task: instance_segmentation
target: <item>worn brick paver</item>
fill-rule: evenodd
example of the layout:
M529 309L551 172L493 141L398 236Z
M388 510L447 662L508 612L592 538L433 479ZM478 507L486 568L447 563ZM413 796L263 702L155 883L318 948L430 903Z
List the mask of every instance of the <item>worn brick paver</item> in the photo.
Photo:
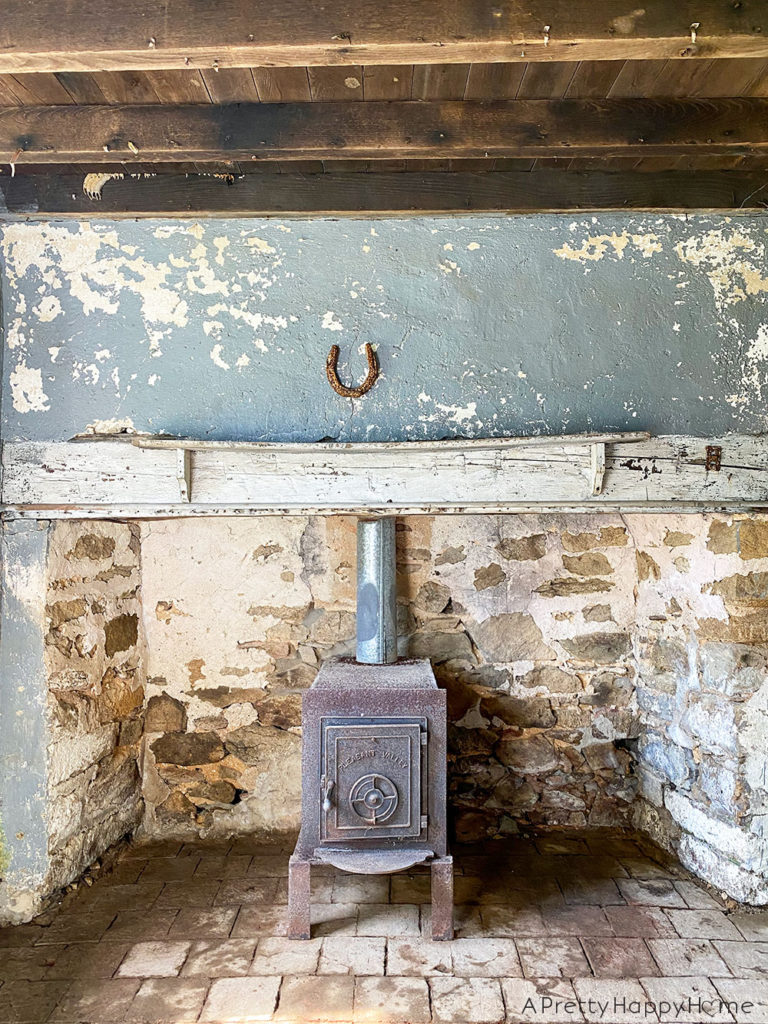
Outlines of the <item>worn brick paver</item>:
M768 912L728 906L660 851L652 857L630 835L552 833L528 839L480 843L454 850L456 869L455 939L447 943L431 941L430 873L422 867L389 877L343 874L329 865L313 870L310 942L287 939L287 868L292 842L269 845L250 837L213 843L156 843L131 846L110 874L65 895L59 906L29 925L0 928L0 1022L11 1024L101 1024L147 1022L234 1024L259 1021L353 1024L558 1024L581 1021L598 1024L745 1021L768 1024ZM696 1000L716 1001L713 1012L701 1013ZM661 1019L645 1004L658 1003Z
M270 1020L276 1004L281 981L280 977L238 977L215 979L211 986L200 1017L200 1021L233 1024Z
M187 1022L196 1020L203 1006L208 988L207 981L191 978L151 978L144 981L125 1015L125 1022L137 1021L142 1023L160 1021Z
M117 977L169 977L178 975L189 951L190 942L181 942L165 941L163 942L145 942L134 945L128 952L117 972Z
M704 939L650 939L648 944L662 976L730 976L731 971L710 940ZM747 943L732 943L737 946L745 946Z
M591 970L580 941L574 937L549 937L545 938L522 938L515 940L523 971L526 977L536 979L554 977L572 978L578 976L590 976Z
M427 1024L431 1019L430 1003L428 986L425 980L412 977L358 977L355 982L354 1001L354 1021L358 1024Z
M547 978L541 979L512 979L502 979L501 985L507 1012L507 1020L512 1024L541 1024L545 1021L549 1024L569 1024L583 1021L584 1017L578 1006L578 998L571 982L564 979Z
M639 975L652 975L660 973L644 940L640 938L621 938L617 937L604 939L585 937L582 943L595 977L610 978L635 978Z

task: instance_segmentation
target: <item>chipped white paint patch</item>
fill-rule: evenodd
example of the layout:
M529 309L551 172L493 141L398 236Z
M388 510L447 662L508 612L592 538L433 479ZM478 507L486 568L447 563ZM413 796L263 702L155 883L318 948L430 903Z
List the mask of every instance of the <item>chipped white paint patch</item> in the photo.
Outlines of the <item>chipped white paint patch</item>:
M642 234L638 233L630 233L625 230L620 233L590 235L575 247L567 242L552 251L562 259L583 263L600 261L606 254L610 253L619 259L623 259L630 243L642 257L649 258L655 253L662 252L662 245L655 233Z
M343 326L342 324L334 312L329 310L322 317L321 327L324 329L337 332L343 330Z
M476 242L470 242L466 247L468 251L475 251L481 248L480 244Z
M755 399L762 404L764 389L768 392L768 324L761 324L758 329L757 335L750 343L746 353L740 391L727 396L726 401L735 408L743 408Z
M466 423L473 420L478 420L477 413L477 402L470 402L465 406L451 405L440 403L424 392L418 394L418 402L423 405L431 402L437 411L430 414L421 414L418 419L423 422L434 422L442 419L459 424Z
M222 351L222 344L217 344L212 349L210 353L210 357L214 364L220 368L226 370L230 370L230 365L224 361L221 355Z
M269 244L266 240L255 236L247 238L247 243L250 247L255 248L258 252L269 255L274 254L276 251L274 247Z
M213 244L217 250L217 254L215 258L215 262L220 265L224 265L224 250L230 246L230 239L225 236L219 236L213 239Z
M64 312L59 299L53 295L46 295L34 309L33 312L41 322L46 323L51 322Z
M44 412L50 408L50 402L43 389L42 373L40 369L26 366L26 362L22 359L11 372L10 379L13 406L19 413Z
M748 297L768 293L768 276L763 275L766 268L766 247L742 230L719 228L695 235L675 245L674 250L682 262L701 269L706 273L713 290L717 307L721 310Z
M111 353L109 349L103 348L105 349L100 349L94 352L94 357L98 362L102 362L107 359L111 358Z
M102 419L95 420L87 425L84 432L96 434L134 434L138 433L134 425L133 420L129 417L122 418Z

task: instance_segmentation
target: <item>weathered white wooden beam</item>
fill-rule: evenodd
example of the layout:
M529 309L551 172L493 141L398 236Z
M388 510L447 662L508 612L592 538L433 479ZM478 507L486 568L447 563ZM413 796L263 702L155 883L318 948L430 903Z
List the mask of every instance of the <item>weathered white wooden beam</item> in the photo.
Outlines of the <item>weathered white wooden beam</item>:
M190 449L186 448L179 448L177 451L177 478L179 486L181 502L191 502L192 492L192 481L191 477L192 469L192 454Z
M649 438L644 434L524 439L354 445L268 445L138 439L136 444L112 441L5 444L3 451L3 505L6 515L37 518L120 517L148 518L181 515L400 513L494 513L554 510L721 511L768 507L768 448L765 438L735 435L712 439L672 436ZM706 446L721 446L721 470L706 469ZM605 444L603 488L594 494L602 459L592 448Z
M591 462L591 492L593 496L599 495L602 491L604 482L605 470L605 460L606 446L604 442L598 442L590 444Z

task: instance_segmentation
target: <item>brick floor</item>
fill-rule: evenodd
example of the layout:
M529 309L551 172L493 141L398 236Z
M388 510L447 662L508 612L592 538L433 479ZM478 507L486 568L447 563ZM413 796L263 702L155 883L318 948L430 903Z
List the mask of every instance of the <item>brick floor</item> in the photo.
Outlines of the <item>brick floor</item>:
M727 905L661 853L627 835L607 832L555 834L456 848L456 940L442 944L430 941L429 876L421 869L388 878L345 875L327 867L313 874L313 939L304 943L286 939L286 875L290 843L271 847L246 838L216 844L158 843L131 846L110 874L64 898L60 906L29 925L0 929L0 1024L156 1024L234 1024L258 1021L358 1024L506 1024L718 1022L768 1024L768 913Z

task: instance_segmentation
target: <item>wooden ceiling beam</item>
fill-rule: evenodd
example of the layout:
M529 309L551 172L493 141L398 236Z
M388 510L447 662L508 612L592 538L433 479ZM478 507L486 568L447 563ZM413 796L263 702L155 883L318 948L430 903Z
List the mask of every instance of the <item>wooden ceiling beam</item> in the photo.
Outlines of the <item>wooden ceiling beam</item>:
M30 175L0 178L0 220L63 217L209 216L368 215L443 213L514 213L610 210L698 211L715 210L765 210L768 194L765 172L755 171L636 173L574 172L545 169L529 172L467 173L255 174L228 181L208 175L183 175L131 176L103 183L100 199L88 198L83 191L83 175Z
M96 0L3 0L0 24L0 73L125 70L198 69L271 66L607 60L686 59L728 57L768 57L768 11L763 0L676 0L646 0L639 6L620 0L476 0L329 0L325 3L310 0L141 0L115 5Z
M131 163L226 160L249 163L263 160L545 158L717 155L739 156L768 153L768 99L738 99L703 100L522 100L489 102L460 101L251 104L166 106L150 105L13 107L0 109L0 163Z

